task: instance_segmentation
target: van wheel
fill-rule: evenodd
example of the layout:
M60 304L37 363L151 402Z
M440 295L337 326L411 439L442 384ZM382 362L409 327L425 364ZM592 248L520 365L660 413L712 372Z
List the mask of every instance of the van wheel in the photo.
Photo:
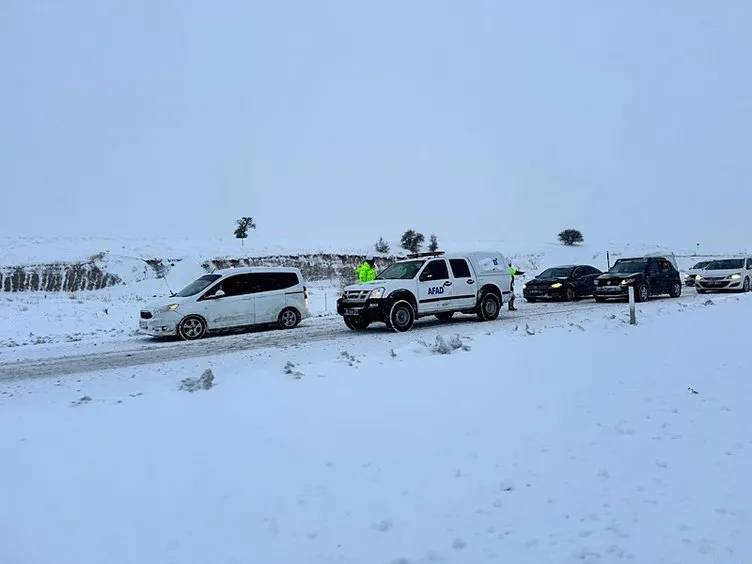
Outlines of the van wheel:
M439 321L444 322L451 320L454 315L454 312L443 312L435 314L435 316Z
M400 300L394 303L391 308L388 319L388 324L395 332L406 332L413 326L415 319L415 311L412 305L408 301Z
M682 291L682 287L680 283L679 282L675 282L672 286L671 290L669 294L671 298L677 298L681 296Z
M358 330L366 330L371 323L361 317L353 316L345 316L344 321L345 325L350 329L355 331Z
M281 329L293 329L299 324L301 320L301 316L299 312L293 308L287 308L280 313L278 317L278 324Z
M201 318L197 316L188 316L181 320L178 326L178 335L184 340L196 340L205 336L207 328L205 321Z
M482 321L492 321L498 318L500 311L500 300L494 293L486 293L481 298L478 308L478 318Z

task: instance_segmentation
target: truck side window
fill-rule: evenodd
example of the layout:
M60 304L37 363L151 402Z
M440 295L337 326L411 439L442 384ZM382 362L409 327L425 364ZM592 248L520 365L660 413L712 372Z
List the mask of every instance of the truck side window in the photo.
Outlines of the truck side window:
M470 270L466 260L464 259L450 259L450 264L452 271L453 277L458 279L465 278L471 278Z
M420 281L439 280L445 280L449 278L447 266L445 260L441 259L431 261L428 263L420 277Z

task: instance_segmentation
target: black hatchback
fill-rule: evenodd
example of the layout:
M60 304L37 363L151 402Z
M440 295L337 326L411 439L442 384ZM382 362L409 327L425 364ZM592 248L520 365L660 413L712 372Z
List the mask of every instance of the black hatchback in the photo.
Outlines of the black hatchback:
M675 298L681 296L682 286L679 272L670 261L663 257L636 257L638 258L619 259L608 272L597 278L595 296L596 301L604 301L611 298L627 298L629 286L634 287L635 299L640 302L645 301L650 297L665 294Z
M572 301L582 297L593 296L595 289L595 279L603 273L596 268L588 265L567 265L547 269L523 286L523 295L528 302L535 302L541 300L561 300Z

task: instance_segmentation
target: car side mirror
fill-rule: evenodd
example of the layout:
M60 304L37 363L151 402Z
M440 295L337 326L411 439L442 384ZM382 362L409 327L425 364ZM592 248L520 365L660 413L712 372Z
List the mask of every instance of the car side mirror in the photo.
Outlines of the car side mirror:
M217 299L225 296L225 292L224 291L220 289L221 290L217 290L214 294L209 297L212 299Z

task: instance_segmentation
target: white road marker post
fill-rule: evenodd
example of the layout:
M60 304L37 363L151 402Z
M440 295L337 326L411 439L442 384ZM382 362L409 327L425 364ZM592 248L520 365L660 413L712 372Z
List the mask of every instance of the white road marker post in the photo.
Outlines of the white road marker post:
M628 296L630 316L630 325L636 325L637 323L636 317L635 298L635 293L634 286L630 285L628 288Z

